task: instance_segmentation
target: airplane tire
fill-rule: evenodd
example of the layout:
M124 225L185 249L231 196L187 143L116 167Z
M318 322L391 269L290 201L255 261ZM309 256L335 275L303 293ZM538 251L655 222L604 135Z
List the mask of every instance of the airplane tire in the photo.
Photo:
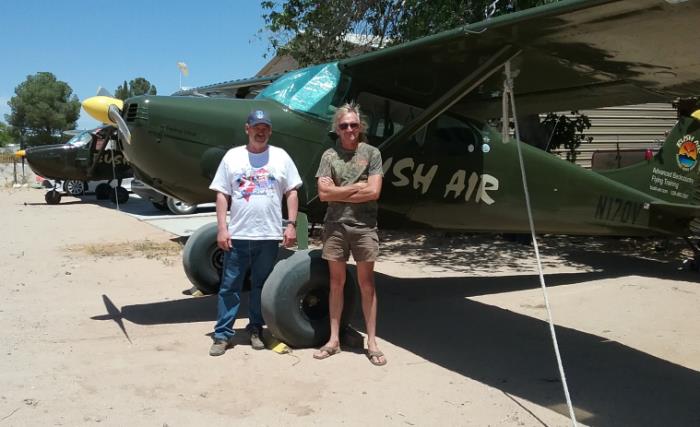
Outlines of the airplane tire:
M158 202L152 201L152 205L157 209L161 211L167 211L168 209L167 205L166 204L162 202Z
M214 294L218 292L223 264L223 251L217 247L217 224L214 222L203 226L196 230L188 239L184 247L183 254L183 267L188 278L195 287L205 294Z
M63 184L63 190L67 193L73 196L80 196L84 194L87 188L86 182L79 180L66 180Z
M327 342L330 332L328 305L329 287L329 272L327 262L321 258L320 250L304 250L295 252L292 256L277 263L264 285L261 299L263 316L269 329L274 336L289 346L298 348L319 346ZM344 289L344 307L341 322L341 328L346 325L356 306L358 289L353 276L348 272Z
M114 189L110 189L109 197L110 201L114 203L118 202L119 204L123 204L129 201L129 193L124 187L118 186L115 193Z
M61 194L56 190L49 190L45 195L45 199L46 203L50 205L59 204L61 199Z
M173 214L180 215L192 214L196 212L197 206L196 204L189 204L185 202L169 197L167 197L166 203L167 207Z
M109 199L110 192L112 192L111 188L108 184L104 183L100 183L97 187L96 186L95 193L97 200L105 200Z

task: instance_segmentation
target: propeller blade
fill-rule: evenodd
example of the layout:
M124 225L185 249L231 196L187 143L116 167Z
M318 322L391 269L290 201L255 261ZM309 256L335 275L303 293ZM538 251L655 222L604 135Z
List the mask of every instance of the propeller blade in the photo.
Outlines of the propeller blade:
M101 86L99 86L96 93L96 96L104 96L112 98L115 96L110 93L110 92Z
M112 104L108 108L108 117L112 123L116 124L120 135L122 140L131 145L131 135L128 127L121 115L121 110L116 105Z

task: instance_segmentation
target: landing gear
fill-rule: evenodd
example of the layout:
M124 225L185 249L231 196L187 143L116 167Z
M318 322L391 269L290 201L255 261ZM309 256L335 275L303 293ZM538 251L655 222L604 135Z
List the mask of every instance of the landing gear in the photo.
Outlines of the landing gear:
M109 197L110 192L112 191L110 186L106 183L101 183L97 187L96 186L95 193L97 200L107 200Z
M330 331L328 301L329 291L329 272L327 262L321 258L319 250L301 250L278 262L264 285L261 299L263 315L270 331L280 340L293 347L309 347L321 345L329 339ZM223 264L223 252L217 247L217 223L211 223L201 227L188 239L183 252L183 265L187 276L194 286L205 294L217 293ZM341 329L345 329L357 304L358 290L353 276L348 271L344 291L344 308L341 320Z
M168 206L165 203L152 201L152 205L157 209L162 211L166 211L168 210Z
M45 194L45 199L46 203L50 205L59 204L61 199L61 195L57 190L53 189L52 189Z
M123 204L129 201L129 193L125 188L121 186L117 186L115 192L115 189L110 189L109 200L115 203Z
M321 345L327 341L330 335L328 300L329 292L329 272L327 262L321 258L320 250L304 250L296 252L289 258L279 261L265 283L262 293L262 312L268 327L274 336L292 347L312 347ZM344 288L344 303L341 321L341 330L347 325L356 305L357 297L357 287L353 277L348 271Z
M183 251L183 267L188 278L196 288L205 294L213 294L218 292L220 279L223 266L223 257L224 253L217 245L217 223L210 223L199 228L188 238Z

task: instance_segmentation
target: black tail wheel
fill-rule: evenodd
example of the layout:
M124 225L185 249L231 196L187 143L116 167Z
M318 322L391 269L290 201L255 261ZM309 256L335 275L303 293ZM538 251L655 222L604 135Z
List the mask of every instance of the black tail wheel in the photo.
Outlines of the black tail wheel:
M292 347L313 347L326 343L330 334L328 303L329 289L329 272L327 262L320 257L320 251L316 250L310 251L306 250L297 252L287 259L279 261L265 283L262 293L262 310L267 326L274 336ZM356 305L357 295L357 288L354 278L348 272L344 289L344 307L341 322L341 328L346 325Z

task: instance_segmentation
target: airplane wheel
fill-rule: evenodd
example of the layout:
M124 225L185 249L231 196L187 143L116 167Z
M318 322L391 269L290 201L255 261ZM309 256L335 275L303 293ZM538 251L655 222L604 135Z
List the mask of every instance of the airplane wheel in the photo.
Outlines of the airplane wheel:
M51 205L60 203L61 198L61 194L58 191L54 190L50 190L52 191L48 191L45 195L45 199L46 203Z
M85 182L78 180L66 180L63 184L63 190L67 193L73 196L80 196L84 194L87 188L87 186Z
M107 184L106 183L102 183L97 186L95 190L96 198L99 200L105 200L109 199L110 192L112 191L111 187Z
M321 252L317 250L304 250L296 252L288 258L278 262L264 285L261 299L263 316L269 329L276 338L293 347L314 347L326 343L330 335L328 300L329 292L329 272L327 262L321 258ZM340 327L347 325L356 305L358 289L353 276L348 271L344 288L344 307Z
M167 204L160 202L151 201L152 205L159 210L163 211L167 211L168 209Z
M197 208L196 204L189 204L179 200L169 197L167 197L166 205L169 210L174 214L179 215L183 215L195 213Z
M110 189L109 197L110 201L114 203L118 202L119 204L123 204L129 201L129 193L124 187L118 186L116 189L116 197L114 189Z
M196 288L205 294L211 294L218 293L223 265L224 252L217 245L217 224L214 222L203 226L198 229L188 238L183 251L183 267L188 278Z

